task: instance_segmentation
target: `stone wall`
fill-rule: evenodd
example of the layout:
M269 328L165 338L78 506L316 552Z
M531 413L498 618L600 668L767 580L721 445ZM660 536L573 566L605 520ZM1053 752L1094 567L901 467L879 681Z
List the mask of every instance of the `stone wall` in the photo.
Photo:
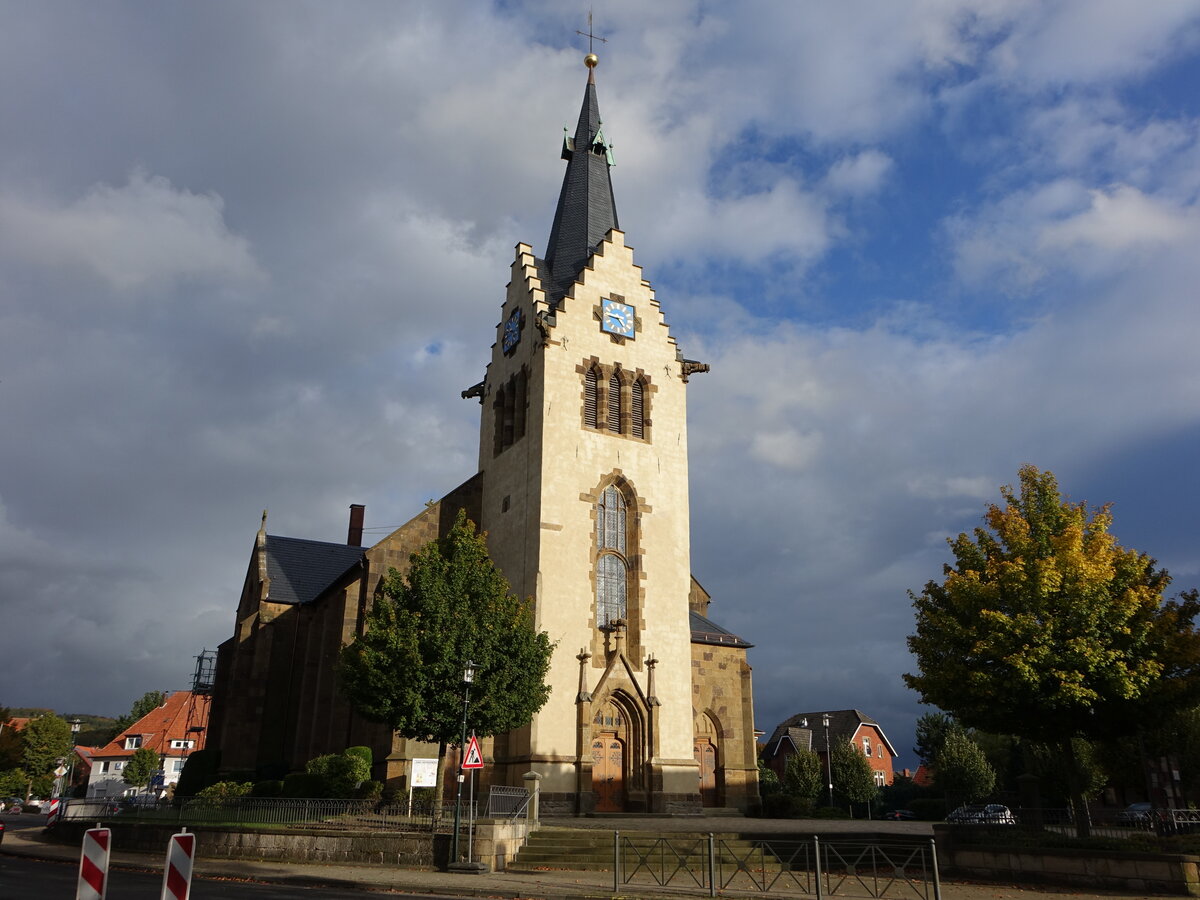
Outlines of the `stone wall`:
M310 862L389 866L414 869L445 868L449 858L450 835L421 833L405 834L369 832L257 830L250 832L214 827L189 827L188 831L197 834L196 855L200 858L244 859L286 862ZM502 871L524 843L533 825L526 820L484 820L477 822L472 856L493 871ZM166 851L170 837L181 830L179 825L109 822L114 849L162 854ZM54 839L67 843L80 844L83 833L94 824L63 822L54 828Z
M1126 852L1106 850L1019 848L1004 848L975 844L956 844L950 826L934 826L942 874L1010 883L1044 883L1161 895L1200 896L1200 857L1181 854Z

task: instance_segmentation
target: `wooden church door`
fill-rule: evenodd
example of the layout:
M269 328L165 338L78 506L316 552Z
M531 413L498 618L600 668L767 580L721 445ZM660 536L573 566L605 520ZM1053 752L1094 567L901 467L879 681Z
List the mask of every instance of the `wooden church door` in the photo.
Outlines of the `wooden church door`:
M615 734L599 734L593 742L592 754L593 758L592 781L593 789L596 795L596 812L619 812L624 810L625 803L624 790L624 744Z
M694 751L696 760L699 766L699 791L703 807L716 807L719 803L717 785L717 751L712 741L706 738L702 738L695 741Z

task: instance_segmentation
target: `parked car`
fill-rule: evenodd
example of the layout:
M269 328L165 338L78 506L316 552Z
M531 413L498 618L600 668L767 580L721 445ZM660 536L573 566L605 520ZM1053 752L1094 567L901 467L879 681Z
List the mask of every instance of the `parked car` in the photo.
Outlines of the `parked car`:
M1152 804L1148 802L1137 802L1131 804L1118 814L1116 820L1118 825L1135 825L1147 823L1151 816L1152 808Z
M1007 825L1016 824L1016 819L1008 807L998 804L960 806L946 817L947 823L956 824L966 824Z
M883 813L882 818L888 820L914 820L916 817L912 811L904 809L895 809Z

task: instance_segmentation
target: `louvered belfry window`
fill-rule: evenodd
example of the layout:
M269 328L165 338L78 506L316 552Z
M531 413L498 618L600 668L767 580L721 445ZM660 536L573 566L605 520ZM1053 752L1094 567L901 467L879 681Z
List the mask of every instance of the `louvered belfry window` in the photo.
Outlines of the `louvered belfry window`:
M609 431L620 433L621 427L621 380L618 373L614 371L609 380L609 386L607 402L607 427Z
M597 369L593 366L588 368L585 374L584 399L584 422L587 427L598 428L598 388L599 374Z
M644 438L644 384L640 378L633 381L631 385L631 433L635 438Z
M605 628L611 625L614 620L626 618L628 570L624 555L626 551L626 503L624 497L616 486L611 485L605 489L597 506L597 518L596 527L598 556L596 570L596 619L598 627Z

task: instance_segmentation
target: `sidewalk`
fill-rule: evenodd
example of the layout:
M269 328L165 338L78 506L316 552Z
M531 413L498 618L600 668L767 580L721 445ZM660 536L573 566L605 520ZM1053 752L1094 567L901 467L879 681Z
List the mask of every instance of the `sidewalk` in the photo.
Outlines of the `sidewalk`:
M197 858L193 869L197 877L232 877L276 884L309 887L326 886L374 891L386 890L451 897L479 897L530 900L596 900L619 897L625 900L708 896L706 889L638 884L625 884L614 894L610 872L551 871L532 873L455 874L377 866L262 862ZM1145 894L1084 892L1072 888L1030 887L952 882L941 882L942 900L1065 900L1112 900L1116 898L1143 900ZM77 863L80 849L47 841L40 826L9 829L0 846L0 854ZM165 848L162 856L113 849L110 863L113 867L161 870L165 857ZM727 897L756 897L762 895L751 891L728 891L720 894ZM888 891L888 897L917 898L914 890ZM861 892L834 895L851 898L867 896ZM798 896L780 893L779 897Z

